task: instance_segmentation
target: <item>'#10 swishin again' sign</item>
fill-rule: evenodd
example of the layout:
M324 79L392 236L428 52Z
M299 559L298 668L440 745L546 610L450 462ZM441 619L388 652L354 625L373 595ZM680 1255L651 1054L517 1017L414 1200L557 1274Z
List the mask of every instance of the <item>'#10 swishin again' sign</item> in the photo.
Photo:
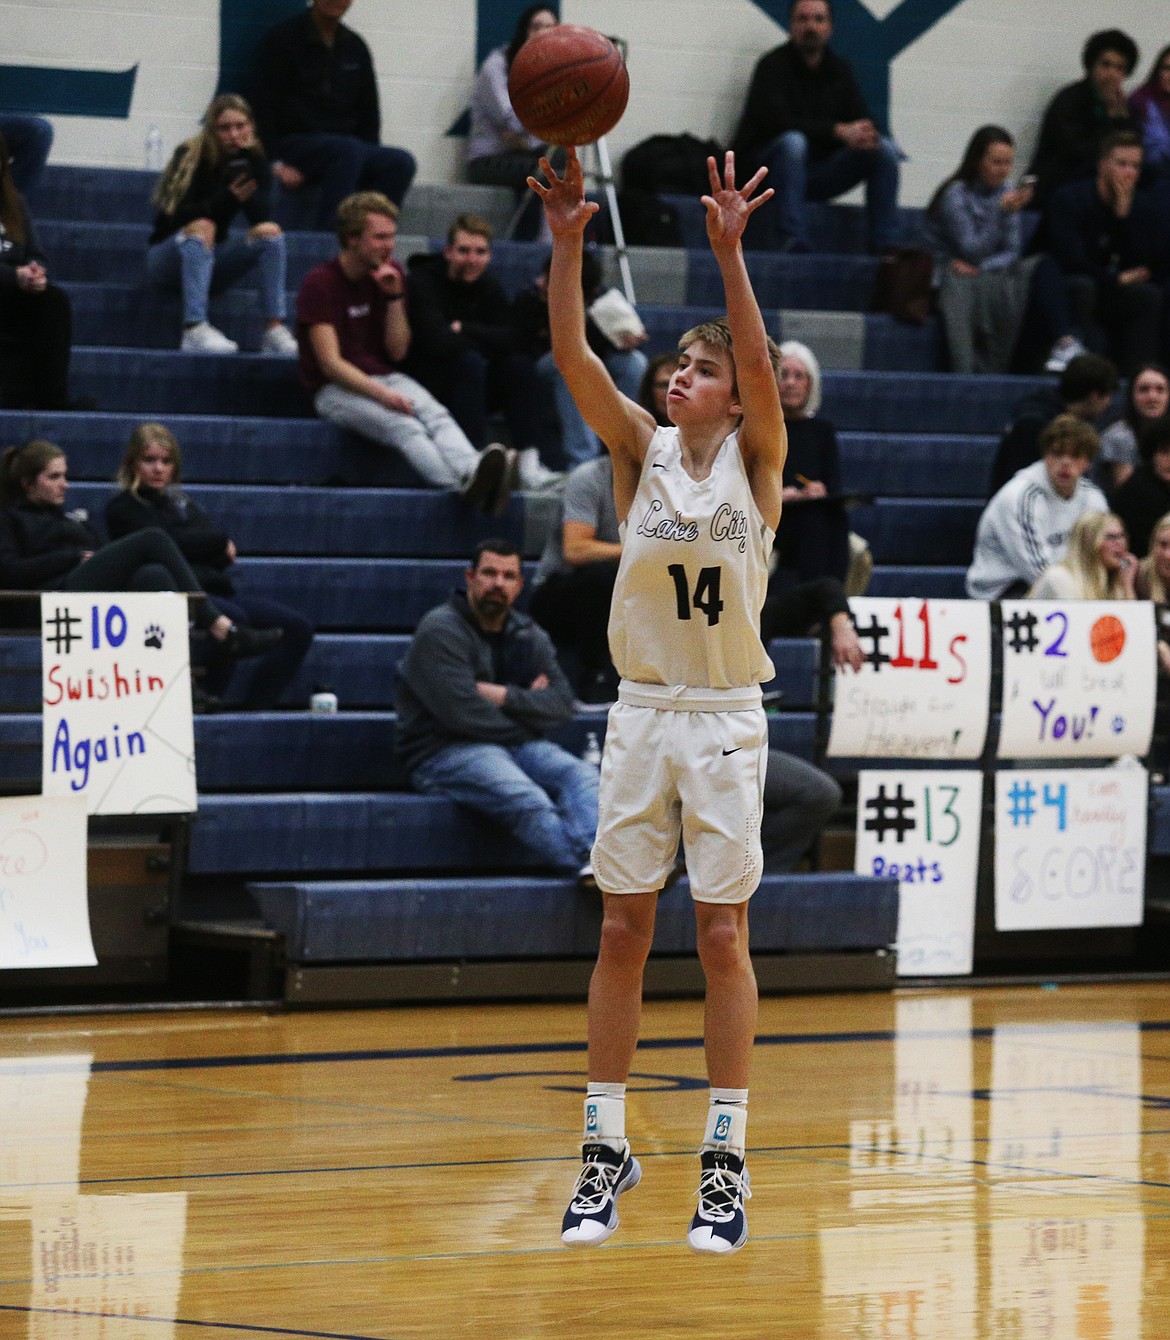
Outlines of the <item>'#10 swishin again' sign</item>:
M1003 631L1003 712L998 754L1005 758L1108 758L1124 754L1143 755L1148 751L1153 724L1157 673L1156 636L1153 607L1149 602L1041 601L1006 601L1001 604Z
M91 814L170 813L194 811L196 798L186 595L171 593L90 594L55 592L42 595L43 731L42 791L46 795L84 796Z
M835 679L836 692L828 752L832 756L948 760L977 758L982 753L987 729L991 664L989 608L985 602L862 598L849 602L866 657L860 671L838 670Z
M1143 918L1148 778L1145 769L1133 762L1126 765L1058 770L1016 770L996 774L995 889L995 928L1003 931L1139 925Z

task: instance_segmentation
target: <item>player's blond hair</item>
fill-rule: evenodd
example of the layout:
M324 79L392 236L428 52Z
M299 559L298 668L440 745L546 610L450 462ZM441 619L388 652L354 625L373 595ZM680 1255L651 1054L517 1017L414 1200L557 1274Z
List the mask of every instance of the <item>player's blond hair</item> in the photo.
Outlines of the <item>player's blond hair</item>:
M732 336L728 319L725 315L710 321L703 322L688 330L679 338L677 347L680 352L685 351L692 343L702 342L727 352L731 360L733 379L733 392L737 389L735 374L735 358ZM770 336L765 336L769 358L775 376L779 376L781 354L779 348Z

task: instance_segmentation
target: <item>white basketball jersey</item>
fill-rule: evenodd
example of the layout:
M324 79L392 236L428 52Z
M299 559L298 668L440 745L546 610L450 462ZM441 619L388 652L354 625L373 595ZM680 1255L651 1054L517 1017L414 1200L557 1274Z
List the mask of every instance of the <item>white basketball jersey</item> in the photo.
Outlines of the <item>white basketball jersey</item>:
M683 468L677 427L659 427L650 442L632 507L621 529L622 552L612 600L608 634L613 663L624 679L640 683L723 689L747 687L769 680L775 673L759 637L759 617L767 586L767 564L774 537L756 507L734 431L723 442L708 478L696 483Z

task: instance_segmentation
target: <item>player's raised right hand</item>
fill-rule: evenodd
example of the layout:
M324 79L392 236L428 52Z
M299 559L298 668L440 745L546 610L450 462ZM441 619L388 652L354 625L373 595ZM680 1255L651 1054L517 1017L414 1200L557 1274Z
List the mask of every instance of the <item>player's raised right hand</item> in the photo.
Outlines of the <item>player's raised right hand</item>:
M566 154L566 162L563 176L559 176L547 158L540 158L540 168L550 184L546 185L533 176L528 177L528 185L541 197L550 229L554 236L569 236L582 232L593 214L597 213L600 207L596 202L587 201L584 196L583 173L576 150L570 147Z

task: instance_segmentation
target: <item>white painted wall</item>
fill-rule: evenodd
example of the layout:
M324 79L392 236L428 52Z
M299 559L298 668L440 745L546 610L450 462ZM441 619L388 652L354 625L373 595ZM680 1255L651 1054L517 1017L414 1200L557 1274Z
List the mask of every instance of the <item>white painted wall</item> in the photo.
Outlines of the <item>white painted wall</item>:
M1080 74L1079 51L1086 35L1097 27L1118 26L1130 32L1142 48L1141 77L1170 33L1170 23L1150 0L1116 0L1106 9L1083 0L966 0L895 60L891 81L893 129L910 160L904 167L903 202L920 205L955 164L972 129L988 120L1005 124L1016 136L1027 159L1040 112L1053 91ZM218 57L218 0L0 0L4 63L122 70L138 62L139 77L128 122L57 116L53 162L141 167L148 130L158 124L168 148L191 133L215 86ZM653 133L685 130L726 140L734 128L755 59L785 37L782 30L746 0L563 0L562 16L627 38L632 88L629 109L608 142L616 161L628 146ZM427 0L423 3L356 0L349 19L370 43L379 73L387 141L410 147L420 162L419 181L447 182L458 178L463 142L444 135L465 105L474 73L475 0ZM896 0L867 0L879 18L893 9Z

